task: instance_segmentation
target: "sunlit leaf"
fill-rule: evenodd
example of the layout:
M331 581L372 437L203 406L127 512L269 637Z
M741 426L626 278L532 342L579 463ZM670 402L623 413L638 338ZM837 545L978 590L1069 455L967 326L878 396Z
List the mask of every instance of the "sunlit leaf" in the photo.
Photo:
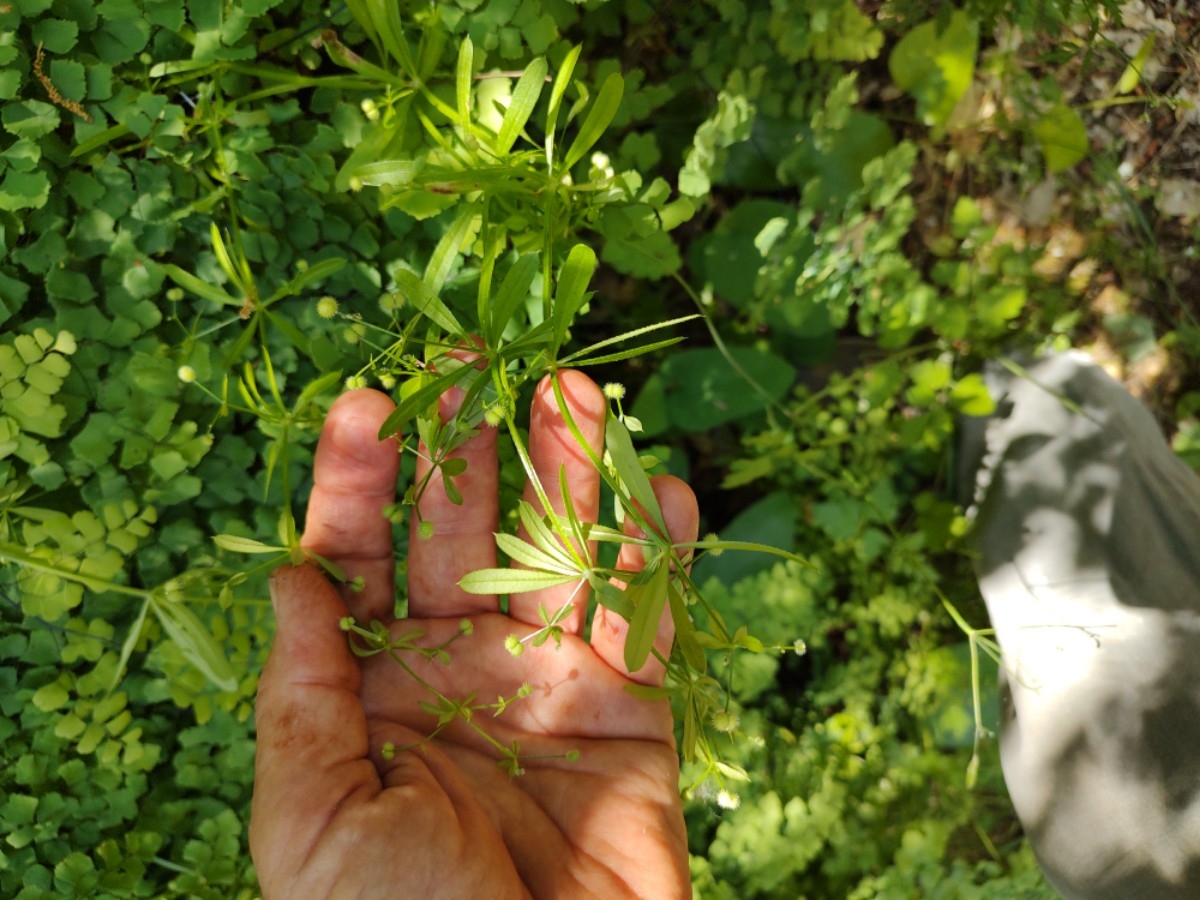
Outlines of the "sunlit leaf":
M919 112L926 123L938 127L944 126L973 79L978 48L978 23L964 12L954 11L947 24L935 19L917 26L903 36L893 49L887 62L894 82L916 98Z
M213 536L213 542L219 547L231 552L247 554L262 554L286 552L287 547L268 545L253 539L231 534L219 534Z
M417 158L412 159L401 159L381 160L361 165L353 170L353 176L358 178L363 185L399 187L409 185L424 168L424 160Z
M566 55L558 70L552 88L547 113L545 147L547 164L552 168L554 161L555 133L562 98L569 84L581 51L581 45L574 45Z
M456 99L460 125L464 128L470 128L470 101L473 73L473 44L469 35L461 42L458 58L456 76Z
M513 91L508 108L505 113L496 142L497 151L502 154L508 153L517 139L533 111L544 86L548 68L545 59L539 57L531 62L522 75Z
M515 594L533 591L569 583L579 580L579 574L566 575L558 572L546 572L524 569L505 569L494 568L477 570L467 574L459 581L459 585L464 591L474 594Z

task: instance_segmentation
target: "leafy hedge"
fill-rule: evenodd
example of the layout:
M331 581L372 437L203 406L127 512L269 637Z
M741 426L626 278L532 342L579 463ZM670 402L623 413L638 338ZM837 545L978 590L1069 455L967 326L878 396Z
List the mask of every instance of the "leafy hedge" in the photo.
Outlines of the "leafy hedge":
M981 613L957 549L965 525L948 494L953 415L990 409L986 390L966 364L1018 333L1064 333L1072 319L1033 273L1034 250L1000 242L987 211L966 194L954 202L932 252L913 253L917 183L936 160L998 22L1065 28L1100 15L1092 3L1057 4L1058 22L1039 20L1044 4L980 2L925 23L920 4L814 0L648 4L642 0L457 0L449 3L287 0L11 0L0 7L0 533L4 634L0 639L0 892L6 896L252 896L256 885L244 838L253 760L252 697L272 632L261 567L235 551L289 542L292 498L305 493L321 415L342 383L427 392L428 328L454 324L512 342L538 331L573 240L595 245L602 263L586 313L569 326L580 345L700 312L708 318L675 326L691 343L601 367L636 394L627 409L652 464L690 475L719 509L746 507L720 534L796 550L811 566L732 554L704 558L694 577L730 626L748 625L739 650L711 651L710 669L728 675L732 699L698 724L733 774L719 789L700 782L687 808L699 897L1049 896L1008 810L992 743L975 725L979 697L991 696ZM1019 81L1011 134L1032 169L1066 170L1081 158L1079 115L1050 90ZM499 322L474 300L536 251L541 262ZM764 652L756 637L807 647L805 656ZM567 71L558 102L541 84ZM491 220L461 211L484 196ZM519 460L509 452L506 484L519 484Z

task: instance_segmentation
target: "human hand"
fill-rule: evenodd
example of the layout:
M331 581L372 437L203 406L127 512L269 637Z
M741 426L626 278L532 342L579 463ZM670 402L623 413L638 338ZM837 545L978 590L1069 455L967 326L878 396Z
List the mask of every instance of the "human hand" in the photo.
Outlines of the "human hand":
M571 598L573 584L513 596L506 616L495 598L464 593L456 584L466 572L496 566L494 535L498 519L496 431L486 427L456 452L468 465L454 481L465 502L453 505L436 477L420 500L421 516L435 525L433 537L410 541L408 618L394 622L392 528L383 510L394 501L399 458L395 439L378 442L375 433L393 405L382 393L360 389L336 400L320 438L303 546L366 581L361 594L335 588L313 566L282 567L271 579L278 634L260 683L257 710L258 740L250 844L265 898L350 897L690 897L686 844L671 713L667 702L641 699L624 690L629 683L662 684L663 668L654 657L631 675L622 662L626 622L600 607L584 640L585 602L564 620L561 645L546 644L515 657L504 647L507 634L525 637L539 630L538 604L555 611ZM543 484L556 487L562 466L579 519L597 521L600 478L564 423L546 380L534 394L529 439L531 460ZM338 623L347 616L388 623L393 639L417 631L420 646L448 644L449 664L401 650L412 675L386 653L357 659ZM436 734L438 718L422 707L439 695L459 702L477 690L476 705L516 695L524 684L531 692L496 716L476 710L483 731L504 748L517 745L523 774L510 778L496 745L458 718ZM574 419L595 450L603 446L605 397L583 374L566 370L558 376ZM693 493L680 480L665 476L652 480L671 538L677 542L695 541L699 518ZM640 567L641 548L625 543L619 564L624 570ZM673 634L666 613L655 646L667 656ZM540 508L531 488L525 498Z

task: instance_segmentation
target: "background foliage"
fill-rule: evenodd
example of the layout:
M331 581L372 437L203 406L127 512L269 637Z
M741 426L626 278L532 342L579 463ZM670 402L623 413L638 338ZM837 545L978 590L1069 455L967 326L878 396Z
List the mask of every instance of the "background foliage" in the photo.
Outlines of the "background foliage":
M726 620L772 640L806 642L805 656L712 652L713 667L732 672L733 703L709 723L712 741L753 780L695 792L687 811L698 897L1050 897L1012 818L989 734L994 670L980 651L984 620L961 549L966 524L953 494L953 416L990 410L977 363L1013 343L1095 343L1178 422L1179 451L1195 454L1197 395L1186 371L1200 345L1186 287L1194 285L1197 218L1173 153L1195 126L1196 75L1150 7L1135 4L1122 31L1115 2L980 0L962 5L811 0L397 2L405 46L364 25L387 4L301 0L13 0L0 5L0 611L0 895L252 897L256 886L244 839L253 761L252 697L272 632L261 568L211 541L217 533L276 544L281 511L306 490L321 415L342 384L421 385L421 330L436 314L412 283L438 267L446 313L470 323L481 272L473 233L437 257L463 203L486 194L516 252L588 241L602 260L587 311L571 328L579 346L699 310L707 317L678 327L688 343L593 373L626 384L646 455L695 483L713 530L798 551L813 568L731 553L702 560L694 574ZM484 144L500 135L522 71L543 56L553 77L582 46L560 117L569 134L582 134L620 72L624 96L600 142L582 152L549 208L533 123L490 165L464 156L455 77L469 36L470 116ZM547 251L529 294L498 327L517 337L543 322L554 255ZM1096 130L1134 128L1176 141L1148 159L1139 138L1106 145ZM506 484L515 499L520 467L508 458Z

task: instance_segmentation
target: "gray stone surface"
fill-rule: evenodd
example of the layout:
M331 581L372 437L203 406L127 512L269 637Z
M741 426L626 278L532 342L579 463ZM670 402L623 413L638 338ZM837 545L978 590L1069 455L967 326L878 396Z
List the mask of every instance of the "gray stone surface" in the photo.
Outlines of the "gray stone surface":
M1200 480L1171 452L1150 412L1080 353L1038 360L1020 377L998 368L990 377L997 413L965 425L963 446L975 489L977 575L1002 651L1002 764L1014 805L1050 882L1067 898L1200 898Z

